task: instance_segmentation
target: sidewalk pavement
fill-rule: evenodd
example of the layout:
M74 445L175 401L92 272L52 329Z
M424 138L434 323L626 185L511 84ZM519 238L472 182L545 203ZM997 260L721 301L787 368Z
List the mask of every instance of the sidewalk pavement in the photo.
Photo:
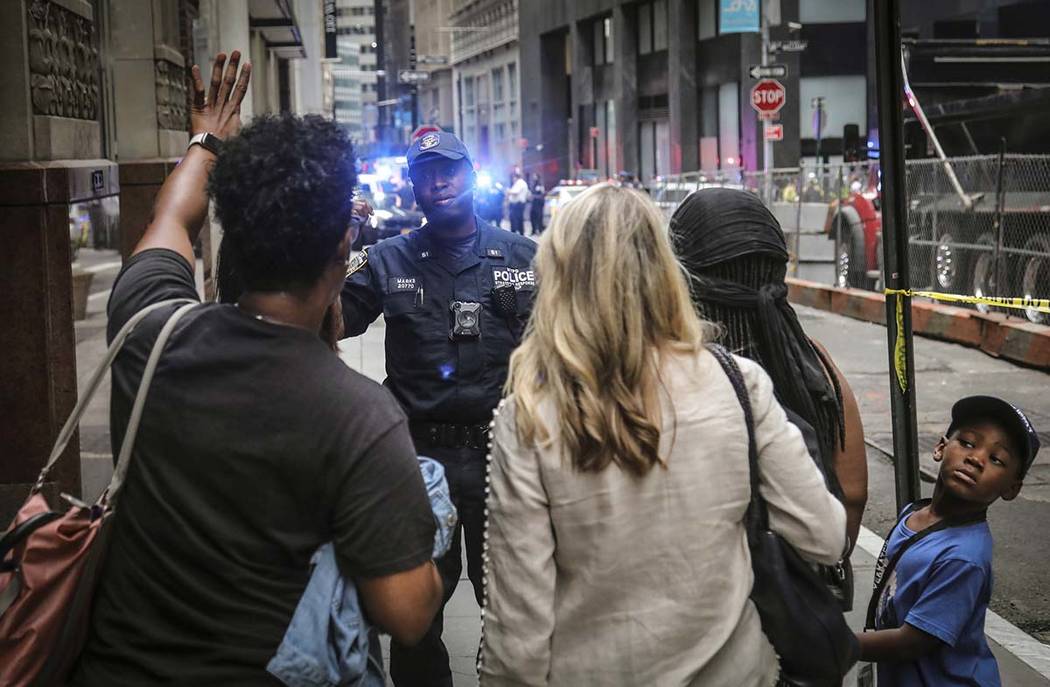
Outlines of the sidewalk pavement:
M993 651L998 659L1003 683L1009 687L1050 686L1050 648L1024 633L989 610L986 628ZM452 599L446 608L444 638L450 654L456 687L474 687L477 683L475 664L480 632L480 616L469 582L464 575ZM112 470L108 424L109 389L107 380L81 425L81 440L84 493L93 498L107 483ZM105 352L105 298L94 298L89 303L88 318L76 324L78 380L82 387ZM341 342L341 357L349 366L380 382L385 376L383 342L386 329L381 318L363 336ZM856 579L856 598L853 611L847 616L852 627L862 630L876 557L883 543L878 535L865 528L852 557ZM878 471L892 470L878 451L869 449L869 469L873 471L872 482ZM844 685L851 687L857 683L852 676Z

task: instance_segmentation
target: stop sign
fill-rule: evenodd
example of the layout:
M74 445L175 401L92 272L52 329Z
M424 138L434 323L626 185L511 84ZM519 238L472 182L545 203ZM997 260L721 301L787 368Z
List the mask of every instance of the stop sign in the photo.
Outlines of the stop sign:
M760 115L770 117L781 110L785 106L786 96L785 88L779 81L772 79L762 79L751 89L751 100L752 106Z

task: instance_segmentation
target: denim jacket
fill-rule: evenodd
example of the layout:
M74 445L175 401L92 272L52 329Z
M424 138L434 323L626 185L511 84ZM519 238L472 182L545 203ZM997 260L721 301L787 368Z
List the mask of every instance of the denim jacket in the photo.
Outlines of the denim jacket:
M364 616L353 581L342 577L337 567L333 545L327 542L317 550L311 559L312 574L280 646L267 666L267 671L290 687L383 687L386 679L378 646L370 646L371 625ZM433 553L434 559L444 555L451 544L458 518L450 497L442 465L434 460L420 456L419 463L437 525Z

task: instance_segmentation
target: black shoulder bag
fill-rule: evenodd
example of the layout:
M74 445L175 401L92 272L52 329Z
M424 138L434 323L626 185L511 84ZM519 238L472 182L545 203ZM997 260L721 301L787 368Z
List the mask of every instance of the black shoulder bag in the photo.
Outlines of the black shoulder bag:
M722 346L712 345L707 348L717 359L731 382L743 410L748 434L751 496L745 519L754 577L751 599L758 610L763 631L779 656L782 678L799 687L839 686L859 656L859 645L836 600L810 563L806 562L784 539L769 529L767 505L759 492L758 460L751 403L741 371L729 353Z

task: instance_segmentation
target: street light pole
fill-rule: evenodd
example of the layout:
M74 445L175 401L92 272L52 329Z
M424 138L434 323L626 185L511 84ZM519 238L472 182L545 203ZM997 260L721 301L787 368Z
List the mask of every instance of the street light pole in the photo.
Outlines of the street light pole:
M909 260L907 233L907 206L902 113L904 86L901 62L900 0L883 0L874 3L877 90L882 196L882 231L886 311L890 377L890 391L894 450L896 498L898 510L920 498L911 307L911 299L906 293L910 287Z
M767 137L766 130L769 122L762 120L761 133L763 141L763 196L767 204L772 203L772 185L771 174L773 158L773 142ZM763 68L769 64L770 52L769 23L766 8L763 3L760 16L762 51L761 61Z

